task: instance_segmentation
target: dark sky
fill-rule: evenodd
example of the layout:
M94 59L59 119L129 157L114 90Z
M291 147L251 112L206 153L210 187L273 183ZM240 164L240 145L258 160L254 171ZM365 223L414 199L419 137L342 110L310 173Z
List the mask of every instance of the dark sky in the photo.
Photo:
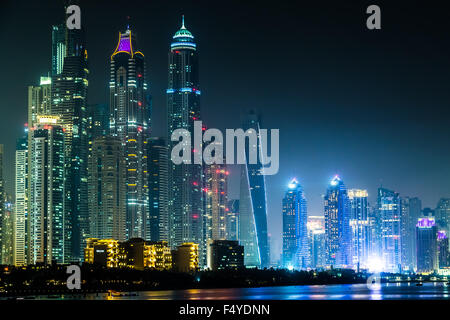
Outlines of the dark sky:
M171 37L180 26L181 15L186 14L186 26L195 36L199 47L203 118L208 126L222 129L241 127L240 118L245 110L256 107L263 115L263 128L280 128L280 172L267 179L269 208L269 231L278 252L281 244L281 200L290 178L296 177L304 187L310 215L323 215L322 196L331 177L339 173L348 187L368 189L372 204L379 185L396 190L402 195L420 196L425 206L434 207L441 196L450 197L450 149L448 145L450 134L450 80L449 15L442 3L435 1L330 1L232 1L146 1L130 0L125 1L81 0L82 24L87 29L91 72L89 103L108 102L109 57L116 45L118 32L125 27L126 16L131 16L133 28L137 31L139 46L146 56L153 103L154 134L160 135L165 133L165 91L167 84L167 56ZM35 84L50 70L51 40L51 25L61 21L62 1L19 1L3 0L0 5L1 66L0 89L0 142L6 145L6 178L12 191L15 140L20 135L27 111L27 86ZM366 7L377 3L382 9L382 30L370 31L366 28Z

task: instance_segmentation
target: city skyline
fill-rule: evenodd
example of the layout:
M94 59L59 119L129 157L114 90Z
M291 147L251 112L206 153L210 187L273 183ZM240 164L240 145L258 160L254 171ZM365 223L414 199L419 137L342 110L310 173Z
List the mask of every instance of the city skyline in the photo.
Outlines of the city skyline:
M398 129L396 126L387 125L387 136L385 130L379 130L371 131L369 122L373 121L382 128L386 125L384 120L377 118L378 113L371 119L377 119L381 121L370 120L366 124L368 127L368 133L375 134L375 136L368 134L355 144L349 143L350 146L345 146L340 140L347 140L357 139L352 135L357 135L366 132L362 129L357 130L356 122L354 127L345 122L336 121L328 122L336 118L342 120L339 114L336 110L325 108L332 115L328 118L323 116L318 117L319 111L312 111L307 108L302 108L303 112L307 115L306 119L314 119L313 125L318 127L317 131L308 126L304 127L300 125L298 130L291 127L298 127L291 121L291 125L283 124L287 119L279 116L274 112L267 108L266 102L258 101L254 101L248 97L236 103L237 108L242 108L246 106L249 108L255 107L254 104L263 104L261 112L265 123L264 127L280 127L282 143L280 161L281 159L280 173L275 177L269 177L267 180L267 187L269 192L268 201L269 208L268 212L269 226L269 232L272 236L273 241L279 239L281 232L281 200L287 184L294 175L303 186L308 203L308 210L310 214L317 215L323 215L323 202L320 196L324 194L329 179L337 172L345 179L348 188L356 188L367 189L369 194L369 202L375 206L377 189L381 184L400 193L400 196L408 196L412 197L417 196L424 201L424 207L430 207L434 209L441 197L450 197L450 189L444 178L449 176L449 172L438 165L443 160L449 151L443 150L439 150L440 154L433 159L424 159L427 154L426 150L433 151L433 144L449 135L448 130L438 125L430 126L426 123L417 124L417 120L422 113L416 109L411 110L407 109L410 114L401 112L396 116L405 122L401 128L405 129L412 125L425 126L425 130L422 130L423 134L436 138L427 147L428 141L421 136L413 136L417 133L409 132L417 141L407 136L402 137L401 133L395 136L391 136L390 130ZM235 124L226 111L221 111L223 104L218 101L217 97L221 97L215 88L217 79L210 80L212 76L210 72L206 72L206 77L201 75L202 89L202 104L208 106L204 111L209 126L218 127L239 127L240 122ZM205 24L201 19L196 19L197 14L183 10L186 15L186 19L200 43L199 45L202 57L202 65L208 70L212 65L212 55L202 50L205 46L209 52L214 52L214 49L208 47L208 41L205 39L214 39L211 35L202 36L202 29L200 26ZM107 68L104 68L106 58L97 53L101 51L110 51L112 42L108 42L105 40L117 36L117 31L123 29L124 23L115 23L113 30L110 30L100 44L106 48L99 51L98 44L94 44L94 48L90 53L92 60L90 68L93 75L95 70L106 69L96 74L108 74ZM161 113L165 105L162 101L165 95L162 90L152 90L153 87L165 90L165 83L164 79L153 77L150 71L150 90L154 99L153 107L156 114ZM6 145L5 149L7 168L5 172L7 175L7 188L11 192L14 187L13 184L14 179L10 172L12 157L16 139L11 140L9 138L0 142ZM168 33L157 30L160 36L165 38L167 45L172 34L176 31L180 21L181 13L175 12L171 12L166 16L170 16L170 30ZM142 33L150 28L140 28L138 24L143 24L142 19L139 14L131 14L133 23L136 24L136 29L141 43L147 47L152 46L152 41L146 36L142 37ZM86 23L89 29L88 36L90 39L99 38L100 33L96 31L96 26L89 17L91 9L83 10L85 4L81 3L83 12L88 17ZM307 148L298 148L309 152L301 151L297 153L298 157L292 156L287 156L287 152L297 144L293 142L291 137L297 137L291 133L300 133L301 146ZM405 166L397 165L392 169L393 165L388 161L383 166L384 161L374 170L370 170L375 162L380 161L380 154L387 153L387 157L394 163L402 159L406 160ZM28 85L37 85L38 77L45 74L45 72L39 72L31 75L32 81L25 80L21 80L15 83L21 83L24 88ZM326 142L323 135L342 128L342 132L336 136L329 139L337 143L342 149L336 147L332 147L332 142ZM401 103L400 110L404 111L402 105L412 103L407 93L403 91L403 94L394 95L394 100L399 99ZM155 51L159 51L163 54L167 53L167 47L159 45L151 50L143 50L148 53L150 63L152 63L152 55ZM339 108L344 113L357 113L362 111L355 106L351 107L340 105ZM90 79L93 83L93 91L106 91L98 89L103 87L102 81ZM297 115L303 125L305 120L302 120L302 112L296 111L295 108L289 108L287 112L293 115ZM100 103L108 100L101 98L102 94L94 94L91 103ZM391 144L383 145L373 141L374 137L379 137L381 135L380 140L385 141L393 140ZM275 98L280 94L289 93L289 89L283 92L274 84L276 88L273 95ZM153 68L167 68L167 62L162 61L159 67L153 62ZM20 137L19 132L26 117L22 117L22 123L14 134L15 138ZM50 24L44 19L38 26L38 29L43 28L40 24L45 25L48 30ZM406 156L411 148L417 150L409 154L409 157L401 156L401 152L406 152ZM375 93L368 90L370 86L362 88L368 96ZM313 166L312 161L319 159L324 162L319 165ZM441 99L440 105L448 105L445 95ZM236 190L236 183L230 183L230 191ZM322 79L333 75L333 72L326 75L316 75ZM243 58L251 58L248 51L242 53ZM155 125L156 128L155 133L159 131L161 135L165 128L159 128ZM5 133L1 132L2 139L11 135L11 133ZM21 121L11 116L7 122L14 121L20 122ZM427 169L419 172L419 169L424 162ZM351 80L341 87L342 88L355 83ZM229 198L238 198L239 195L231 193ZM268 12L262 12L263 18L268 16ZM333 105L333 97L329 97L329 103ZM222 122L217 120L224 116L226 121ZM349 154L354 161L346 161ZM232 176L240 176L231 169ZM250 85L249 90L253 92L256 88ZM417 158L421 159L410 162L409 158ZM297 100L287 97L286 101L295 101ZM236 86L236 94L242 90ZM313 154L311 150L322 149ZM337 92L332 88L331 92L334 92L335 99ZM416 185L412 184L413 181L421 181ZM60 19L54 19L53 23L58 23ZM18 108L17 102L10 103ZM423 121L430 121L430 118L425 117ZM222 25L221 28L227 29L228 26ZM21 94L25 96L25 89L23 89ZM309 146L307 145L317 143L317 146ZM219 18L220 22L222 22L227 19ZM439 121L436 116L431 120ZM367 38L371 37L370 33L365 35ZM367 59L364 63L369 63L371 59ZM272 74L276 74L276 70L272 70ZM438 139L436 135L444 135ZM383 170L384 166L388 166L387 170ZM49 39L48 32L44 35ZM365 72L359 71L358 76ZM219 28L218 22L214 28ZM374 103L367 102L368 105L373 105ZM311 138L309 141L305 138L309 136ZM366 152L371 155L361 155ZM276 64L268 68L275 68ZM204 99L208 99L206 103L203 103ZM27 109L23 106L23 113ZM430 132L431 128L437 132ZM352 150L351 146L358 147ZM49 47L50 41L45 45ZM375 173L367 173L370 171L375 171ZM333 64L331 68L337 68ZM370 107L366 110L370 113ZM341 123L347 124L341 127ZM98 63L99 59L104 62ZM215 46L217 42L212 41ZM421 64L424 69L426 65ZM233 90L234 86L228 88ZM157 31L150 31L154 34ZM308 42L305 35L305 42ZM248 62L251 68L252 63ZM225 73L226 78L230 77ZM177 9L177 11L182 11L182 9ZM105 14L113 14L111 13L105 12ZM367 42L363 42L367 47ZM369 46L369 48L374 49L374 47ZM332 62L328 62L329 67ZM416 106L421 104L416 102ZM408 119L409 115L413 119ZM383 183L379 180L383 178ZM287 102L281 102L282 105ZM248 31L254 32L253 29ZM50 60L45 63L49 64ZM280 247L279 241L277 246ZM45 43L41 38L41 42ZM370 57L374 57L369 53ZM25 106L27 104L19 104ZM440 107L436 107L441 111ZM89 45L88 50L91 50ZM441 186L435 186L441 184Z

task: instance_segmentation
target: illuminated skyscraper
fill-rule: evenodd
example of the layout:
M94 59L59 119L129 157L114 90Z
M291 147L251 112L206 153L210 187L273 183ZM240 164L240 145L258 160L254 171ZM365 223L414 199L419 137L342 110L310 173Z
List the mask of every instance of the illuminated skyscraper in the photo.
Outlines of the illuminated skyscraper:
M15 233L14 242L14 265L19 266L27 264L27 234L28 230L27 226L29 209L28 211L28 190L29 186L28 171L28 136L27 138L28 127L25 127L26 133L23 138L18 139L15 154L15 194L14 235Z
M244 246L244 264L248 267L261 267L260 250L258 244L257 232L256 228L254 210L250 188L250 185L248 173L246 165L241 165L240 187L239 210L239 232L238 236L240 244Z
M52 68L51 91L51 115L59 117L59 125L64 129L66 170L65 201L66 216L68 220L65 226L68 237L66 246L67 250L66 254L71 255L70 260L82 260L85 243L85 238L89 237L89 224L87 178L88 146L88 125L87 96L89 71L84 28L68 30L64 21L62 25L54 26L52 31Z
M307 215L307 203L301 185L294 179L288 184L288 189L282 202L283 226L283 266L287 268L293 267L302 269L310 267L311 263L311 259L307 229L308 216Z
M194 131L194 121L200 120L200 94L197 45L191 32L186 29L183 18L182 27L174 34L169 54L168 73L167 106L167 117L169 164L169 217L170 235L169 244L173 249L185 242L191 242L200 244L199 252L201 264L204 260L205 247L203 228L204 224L203 169L201 164L187 164L175 165L171 160L170 153L173 147L178 141L172 142L170 138L175 129L187 129L192 135ZM202 152L200 149L194 152Z
M2 228L2 241L1 246L2 264L9 265L13 264L13 258L14 250L13 252L14 244L14 207L10 200L9 196L6 195L4 203L3 211Z
M258 246L258 256L256 260L263 267L269 266L270 252L267 229L267 199L265 181L265 177L262 173L264 168L261 164L261 152L258 156L260 162L256 164L247 164L241 166L242 170L241 175L243 179L241 182L241 197L245 198L246 194L250 192L250 209L249 213L254 216L246 221L251 224L254 220L254 227L245 225L245 217L242 221L241 227L248 230L255 230L257 241L254 245ZM255 130L259 137L261 119L253 109L244 117L243 130ZM240 238L241 241L251 242L251 231L247 233L248 237ZM248 141L246 141L246 147L247 159L249 158L248 153ZM243 203L244 208L248 205ZM258 139L258 145L260 140Z
M356 268L366 266L369 255L371 241L370 236L370 224L368 212L368 195L367 190L353 189L348 190L348 195L350 202L350 223L352 234L352 241L351 245L352 253L352 265Z
M138 50L135 33L128 26L124 33L119 33L118 43L111 57L110 64L110 134L119 138L123 145L126 163L126 227L127 239L139 237L146 238L146 223L148 219L148 186L147 163L147 153L146 146L149 133L150 112L148 102L146 76L146 68L143 53Z
M94 139L92 145L92 151L89 160L89 191L90 233L93 237L101 239L114 239L120 241L125 241L125 221L126 217L125 198L125 179L126 175L125 160L121 142L117 137L105 136L101 136Z
M424 218L419 218L416 227L417 258L417 273L427 273L435 271L438 267L437 236L437 230L436 226L435 219L431 217Z
M66 41L66 27L63 23L59 25L53 25L52 28L52 75L57 75L62 73L63 69L64 59L66 56L66 50L67 46Z
M5 213L4 205L5 197L6 199L5 190L3 176L3 165L4 149L4 145L0 143L0 263L3 261L3 257L1 249L5 240L4 237L5 230L3 230L3 221Z
M351 267L351 250L350 205L346 187L341 179L336 175L331 181L324 199L325 232L326 234L326 262L328 266L343 267Z
M167 143L164 139L152 137L148 141L148 151L149 203L149 221L147 225L147 238L153 241L164 241L168 242L169 238L169 222L168 199L168 154Z
M381 219L381 247L384 266L384 270L390 272L400 272L401 262L401 226L400 222L401 214L401 200L398 193L384 188L379 188L377 201L379 214Z
M239 236L238 238L239 232L239 200L235 199L236 200L231 200L228 202L226 220L226 239L228 240L232 240L236 241L239 240Z
M57 117L37 118L40 124L31 129L32 134L31 145L31 164L30 195L29 226L28 242L29 264L42 263L50 264L53 260L59 263L67 262L66 245L67 233L64 205L65 194L64 190L65 172L64 133L62 127L57 124Z
M438 203L435 210L436 222L440 227L441 228L447 231L447 235L450 231L450 198L441 198Z
M227 233L226 226L227 228L226 219L228 210L227 205L228 201L227 190L227 184L229 172L227 170L226 165L214 164L205 167L205 183L206 205L206 216L208 220L205 231L206 235L207 235L205 241L214 240L226 240Z
M437 237L438 245L437 250L438 248L438 256L439 268L441 269L450 267L450 257L449 244L449 240L445 231L441 230L442 231L438 231Z
M417 260L416 255L416 227L417 221L421 216L421 212L422 208L421 201L419 198L402 197L401 202L401 217L400 221L401 229L401 259L402 269L411 271L415 269Z

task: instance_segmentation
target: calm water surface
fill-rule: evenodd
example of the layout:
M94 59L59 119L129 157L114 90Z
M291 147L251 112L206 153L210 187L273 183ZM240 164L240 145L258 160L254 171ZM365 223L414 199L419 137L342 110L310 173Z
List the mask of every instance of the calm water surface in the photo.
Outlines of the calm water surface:
M56 297L39 296L35 299L56 300L60 299L103 300L210 300L388 300L403 299L407 300L420 299L450 299L449 292L450 287L443 283L424 283L423 286L416 286L415 283L392 283L388 284L383 284L375 289L369 289L366 284L332 285L296 286L267 287L257 288L198 289L159 291L152 291L138 292L136 296L110 297L105 293L93 294L89 294L86 296L73 296L69 295Z

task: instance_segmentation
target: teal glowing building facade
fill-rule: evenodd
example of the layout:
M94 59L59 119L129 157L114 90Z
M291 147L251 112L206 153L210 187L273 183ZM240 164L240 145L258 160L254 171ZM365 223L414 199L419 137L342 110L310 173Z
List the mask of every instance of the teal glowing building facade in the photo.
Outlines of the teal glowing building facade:
M172 133L177 129L187 129L192 135L194 131L194 121L200 120L200 94L197 44L191 32L186 29L183 16L182 27L174 34L168 57L167 121L168 137L168 178L169 184L168 188L169 198L168 204L169 212L169 229L170 233L169 244L173 250L184 242L193 242L199 244L200 261L205 262L206 248L204 229L204 215L203 172L203 166L199 164L184 164L176 165L172 162L170 153L173 147L179 141L171 141ZM201 152L201 150L194 150L194 152Z
M391 272L401 272L401 199L398 193L384 188L379 188L378 191L377 203L381 226L381 249L382 259L384 266L384 271Z
M324 200L325 231L326 237L326 266L343 267L352 267L351 250L351 237L350 218L351 212L350 207L350 203L346 187L340 177L336 175L331 181L327 190Z
M267 205L266 184L265 177L263 173L264 167L260 163L241 165L241 186L240 195L242 208L239 239L243 244L246 250L245 257L245 264L249 266L257 266L266 267L269 265L270 255L267 227ZM245 117L243 124L244 131L253 130L259 135L261 119L259 115L252 109ZM249 150L247 141L246 143L246 153ZM259 156L261 161L261 152Z
M293 179L289 184L285 196L282 201L283 229L283 242L282 261L283 267L288 268L304 269L311 266L311 258L308 235L307 224L308 217L307 212L307 204L303 189L297 180Z

